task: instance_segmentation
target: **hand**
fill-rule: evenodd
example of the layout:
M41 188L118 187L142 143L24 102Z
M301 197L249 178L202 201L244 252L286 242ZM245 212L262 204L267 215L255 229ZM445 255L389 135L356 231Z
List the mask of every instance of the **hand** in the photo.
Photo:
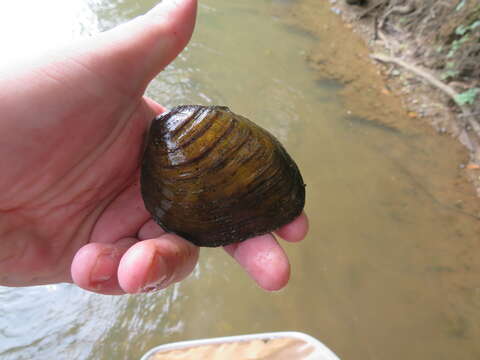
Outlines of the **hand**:
M165 0L147 14L96 37L84 40L45 58L0 74L0 190L0 285L21 286L62 282L73 282L84 289L105 294L135 293L163 288L186 277L196 265L199 249L177 235L167 234L153 222L144 207L139 190L139 163L144 135L153 116L164 111L163 107L143 95L148 83L187 45L193 30L197 5L195 0ZM279 289L288 282L289 266L287 257L272 235L268 234L225 248L263 288L270 290ZM307 218L303 215L276 233L288 241L299 241L306 235Z

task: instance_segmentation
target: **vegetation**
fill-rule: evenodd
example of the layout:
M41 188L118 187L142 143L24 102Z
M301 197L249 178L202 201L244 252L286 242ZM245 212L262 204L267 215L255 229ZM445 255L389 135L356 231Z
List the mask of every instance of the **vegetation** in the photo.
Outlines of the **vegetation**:
M411 61L416 65L432 70L446 91L463 112L467 112L470 118L468 123L480 121L480 0L370 0L361 16L373 16L377 18L378 32L387 42L392 41L390 48L393 53ZM404 47L408 43L412 46Z

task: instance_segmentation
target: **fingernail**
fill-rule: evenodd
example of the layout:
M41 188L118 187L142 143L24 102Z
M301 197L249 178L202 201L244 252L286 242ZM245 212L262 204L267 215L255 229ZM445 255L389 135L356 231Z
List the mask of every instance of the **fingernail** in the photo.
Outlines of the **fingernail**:
M141 290L141 292L145 293L148 292L152 292L160 290L166 287L167 280L167 276L165 275L158 280L158 281L151 283L145 285Z
M90 283L94 286L105 282L111 279L113 274L112 273L112 269L116 266L116 262L113 251L109 250L105 251L99 255L95 264L90 274Z
M150 292L159 290L166 287L171 277L168 270L165 262L159 254L155 253L152 258L146 278L143 286L138 292Z

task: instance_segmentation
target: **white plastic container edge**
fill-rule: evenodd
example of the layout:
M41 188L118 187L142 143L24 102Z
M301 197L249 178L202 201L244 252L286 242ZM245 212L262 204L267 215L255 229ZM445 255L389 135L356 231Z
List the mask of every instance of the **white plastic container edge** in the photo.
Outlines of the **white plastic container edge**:
M288 331L284 332L276 332L253 334L203 339L184 341L160 345L151 349L142 356L140 360L147 360L157 352L162 351L178 350L191 347L224 343L238 342L264 339L287 338L292 338L304 341L314 347L314 351L302 360L340 360L331 350L318 340L308 334L292 331Z

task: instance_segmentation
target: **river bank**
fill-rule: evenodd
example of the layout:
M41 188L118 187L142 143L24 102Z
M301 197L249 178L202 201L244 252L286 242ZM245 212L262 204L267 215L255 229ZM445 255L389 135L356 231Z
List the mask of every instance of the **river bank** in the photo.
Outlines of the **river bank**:
M300 29L307 35L317 39L316 46L306 52L304 56L313 76L320 85L330 84L339 88L340 100L345 110L345 119L352 124L362 124L367 132L374 129L407 137L423 137L421 147L438 146L438 138L452 155L450 160L450 176L438 181L438 186L430 184L432 196L448 206L457 207L478 219L480 215L477 197L480 192L480 168L475 161L474 154L462 144L462 131L457 122L458 115L453 111L444 95L405 69L380 63L370 56L375 53L386 53L384 43L369 40L372 35L371 23L359 21L357 13L363 8L348 6L342 1L318 2L314 0L301 0L293 3L287 14L280 14L294 29ZM421 169L412 162L406 170L413 179L420 178L426 169Z
M468 162L460 165L480 196L480 54L478 42L480 31L480 5L474 1L462 0L444 3L429 0L418 3L411 1L346 1L334 0L330 2L333 10L360 35L370 49L370 57L380 64L386 84L397 94L401 95L405 106L409 111L409 116L423 118L440 134L447 134L455 138L465 146L469 153ZM364 6L349 6L348 3L359 5Z
M345 32L335 32L328 41L328 48L323 44L309 53L306 58L310 66L324 77L334 79L345 85L343 91L345 104L351 114L369 121L374 125L400 130L408 128L413 131L425 123L431 125L437 134L457 139L465 148L464 156L458 163L460 177L465 178L474 185L477 195L480 196L480 126L478 122L480 111L479 91L480 77L479 52L475 53L469 41L480 31L480 6L466 0L448 6L428 1L419 6L407 0L402 6L395 5L396 1L348 1L352 3L363 3L365 6L352 6L341 0L331 0L317 5L335 13L342 19ZM295 4L291 21L309 32L319 34L324 38L330 27L338 30L339 25L317 20L312 14L308 0ZM415 30L423 32L417 37ZM355 40L349 38L353 31ZM435 30L442 33L435 37ZM432 14L425 14L427 8ZM354 69L362 69L360 74ZM406 117L412 121L404 121Z

